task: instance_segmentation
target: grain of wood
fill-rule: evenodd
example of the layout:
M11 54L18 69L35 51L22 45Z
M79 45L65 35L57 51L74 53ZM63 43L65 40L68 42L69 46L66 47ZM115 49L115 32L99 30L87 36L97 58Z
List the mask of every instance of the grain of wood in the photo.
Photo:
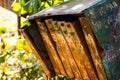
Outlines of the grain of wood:
M49 38L47 33L47 29L45 28L44 24L38 21L37 22L40 32L41 35L45 46L47 50L49 56L53 66L56 74L59 75L60 73L59 69L57 65L57 61L56 63L57 60L55 60L59 58L58 57L56 51L53 46ZM59 62L58 64L60 64Z
M71 29L74 33L71 34L72 40L73 38L74 43L77 48L78 51L80 55L79 57L81 60L81 64L83 64L85 68L83 68L87 71L88 77L89 75L90 80L98 80L97 76L96 75L92 65L90 61L90 58L89 60L87 53L88 55L88 51L86 51L85 46L84 46L82 41L80 37L79 38L75 29L75 27L79 27L81 26L76 26L70 22L67 23L69 24L67 24L70 30Z
M52 21L54 20L50 19L47 19L49 20L45 20L46 25L52 37L52 38L56 44L56 48L60 57L63 64L65 70L68 77L74 77L73 73L72 72L71 68L67 59L67 57L68 57L64 51L65 51L63 47L61 46L65 44L62 43L64 43L62 35L57 34L59 33L58 29L56 32L57 27L56 30L54 25L52 25Z
M76 58L80 55L77 55L77 51L75 46L72 40L71 39L71 38L68 32L70 31L67 31L66 22L62 21L58 21L60 22L57 22L58 27L60 28L63 35L67 43L70 50L69 49L70 52L68 53L72 55L71 56L72 60L69 60L71 64L71 66L73 73L75 76L75 78L80 80L81 79L82 80L82 77L77 65L75 60L77 59L78 61L81 59ZM86 80L88 80L87 78ZM69 56L69 58L70 58L70 57ZM79 64L80 64L80 63L79 62ZM84 78L83 77L83 79L84 79Z
M86 40L86 41L88 45L88 47L90 51L92 57L96 70L98 74L99 80L107 80L104 70L102 64L99 54L99 52L96 45L93 34L91 30L90 26L86 18L84 17L80 18L79 19L82 26L82 29L84 33Z

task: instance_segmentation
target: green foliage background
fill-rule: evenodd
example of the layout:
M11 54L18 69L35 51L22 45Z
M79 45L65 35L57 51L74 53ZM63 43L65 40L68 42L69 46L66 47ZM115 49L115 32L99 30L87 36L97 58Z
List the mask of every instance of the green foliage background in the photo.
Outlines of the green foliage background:
M15 0L11 6L14 12L20 12L21 17L22 15L21 27L26 26L24 25L28 25L29 27L30 24L27 19L29 16L38 12L42 10L50 7L59 3L66 1L69 1L67 0L18 0L20 1ZM26 18L26 19L23 19L23 17Z
M29 47L25 40L22 36L16 36L16 33L12 33L12 31L8 32L5 27L0 27L0 37L1 35L0 42L0 80L46 80L47 78L43 76L44 74L41 67L38 63L33 53ZM15 0L11 6L14 12L19 13L21 16L21 27L25 26L26 25L30 25L29 21L27 19L30 15L34 14L46 8L48 8L53 5L55 5L59 3L64 2L64 0L18 0L20 1ZM67 78L61 77L59 77L60 80L64 80ZM57 80L58 80L58 77L53 78ZM3 35L7 35L6 36L2 36ZM14 41L13 43L11 42Z

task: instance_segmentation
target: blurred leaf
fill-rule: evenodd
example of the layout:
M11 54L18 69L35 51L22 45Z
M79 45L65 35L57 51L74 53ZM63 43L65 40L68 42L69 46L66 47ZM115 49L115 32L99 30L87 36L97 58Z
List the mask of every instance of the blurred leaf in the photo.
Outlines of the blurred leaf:
M21 10L21 6L20 3L16 3L18 2L14 3L13 7L12 8L13 11L17 12Z
M49 8L51 4L49 2L45 2L45 3L44 7L47 8Z
M21 6L24 6L25 2L24 0L21 0L19 1Z
M21 20L21 28L27 25L28 26L30 26L30 22L26 19L25 18L22 22Z
M29 14L31 11L33 15L35 13L38 12L39 6L40 8L39 1L37 0L31 0L31 2L29 8Z
M46 4L47 3L49 7L53 5L52 4L51 1L53 0L46 0Z
M55 4L59 3L59 0L54 0L54 4Z
M22 8L26 11L28 12L26 13L31 13L32 11L30 7L31 1L27 1Z
M27 63L27 61L25 61L24 54L22 53L20 53L16 55L17 61L18 59L19 64L22 64L20 65Z
M5 68L4 72L6 73L11 71L11 68Z
M3 49L9 49L13 46L8 42L8 39L3 39L3 41L5 48Z
M21 13L20 11L21 15L28 13L27 12L24 8L21 8Z
M22 50L25 46L25 40L23 39L18 39L17 44L16 42L16 47L18 50Z
M59 3L64 2L64 0L54 0L54 5Z
M0 34L3 33L5 33L7 30L8 29L4 26L0 26Z
M11 56L15 54L15 52L10 50L7 50L6 53L8 56Z
M4 63L5 61L5 56L4 55L0 55L0 63Z

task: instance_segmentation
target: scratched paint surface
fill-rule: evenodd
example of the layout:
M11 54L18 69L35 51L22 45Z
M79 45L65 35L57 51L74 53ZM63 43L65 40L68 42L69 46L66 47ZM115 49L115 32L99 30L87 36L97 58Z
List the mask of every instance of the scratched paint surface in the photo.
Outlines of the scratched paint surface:
M116 80L120 79L120 9L119 2L120 4L119 0L105 0L101 1L101 2L97 4L85 11L85 15L86 15L88 19L92 29L97 39L101 46L104 50L100 55L101 56L103 65L108 78L108 80Z

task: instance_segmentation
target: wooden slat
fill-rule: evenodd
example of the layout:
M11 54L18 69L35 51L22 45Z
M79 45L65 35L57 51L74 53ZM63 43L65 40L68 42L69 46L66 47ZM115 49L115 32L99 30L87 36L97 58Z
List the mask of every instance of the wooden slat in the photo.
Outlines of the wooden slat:
M59 74L64 74L62 75L67 76L63 66L60 59L58 54L55 48L54 47L54 46L51 41L50 38L50 36L44 24L44 23L37 21L40 31L41 34L46 47L51 60L54 67L56 73Z
M49 56L53 66L56 73L56 74L60 74L60 72L57 66L57 63L55 62L55 58L52 58L56 56L56 52L53 46L54 45L52 45L47 33L47 29L45 28L44 23L42 23L38 21L37 22L40 32L41 35L45 46L47 50ZM59 63L58 62L58 64L59 64Z
M40 37L37 25L33 23L32 25L27 28L21 30L22 33L28 43L32 50L34 54L41 66L43 70L48 77L51 77L55 75L54 73L55 73L53 69L50 61L47 55L45 50L43 49L44 47L42 44L40 39L42 38ZM42 47L42 51L41 48L40 47Z
M86 51L85 46L82 44L84 44L81 38L83 36L79 37L76 31L75 27L80 27L80 26L73 24L70 22L69 21L67 25L68 27L71 31L71 36L74 42L75 46L76 46L78 51L80 55L79 57L81 60L81 65L82 63L85 67L86 72L87 70L88 75L91 80L98 80L97 76L96 75L93 67L87 54L88 54L88 51ZM80 70L84 71L81 69L80 69ZM80 31L80 30L79 29L79 31ZM74 33L73 34L73 32L74 32ZM78 65L79 65L79 64L78 63ZM83 69L84 69L84 68L83 67Z
M56 48L60 57L66 72L68 77L74 77L73 73L72 72L71 67L69 63L68 58L70 56L66 55L68 54L67 51L69 50L66 44L66 41L65 41L63 36L60 32L58 28L56 28L56 26L52 24L53 20L51 19L47 19L49 20L45 20L45 22L51 35L53 39L56 44ZM66 47L63 47L64 44Z
M107 80L104 70L102 64L99 54L99 52L96 45L93 34L91 30L90 26L87 19L84 17L83 17L79 18L79 19L82 26L82 29L84 33L86 41L87 41L88 47L90 51L94 64L98 74L99 80Z
M73 57L72 57L74 61L71 61L71 64L75 64L70 66L72 66L73 73L75 76L75 78L81 80L79 79L83 79L81 78L83 77L84 80L89 80L89 78L86 78L87 72L86 74L85 69L82 69L83 71L82 70L80 74L80 71L78 68L79 66L76 65L79 64L80 64L82 68L83 66L81 64L79 56L79 53L77 52L76 45L75 47L73 40L72 42L71 35L70 36L69 31L66 26L66 22L62 21L59 22L57 22L57 23L63 34L67 42L68 46L69 47ZM81 75L81 74L85 74L85 76L82 76ZM76 63L77 63L78 64L76 64Z

